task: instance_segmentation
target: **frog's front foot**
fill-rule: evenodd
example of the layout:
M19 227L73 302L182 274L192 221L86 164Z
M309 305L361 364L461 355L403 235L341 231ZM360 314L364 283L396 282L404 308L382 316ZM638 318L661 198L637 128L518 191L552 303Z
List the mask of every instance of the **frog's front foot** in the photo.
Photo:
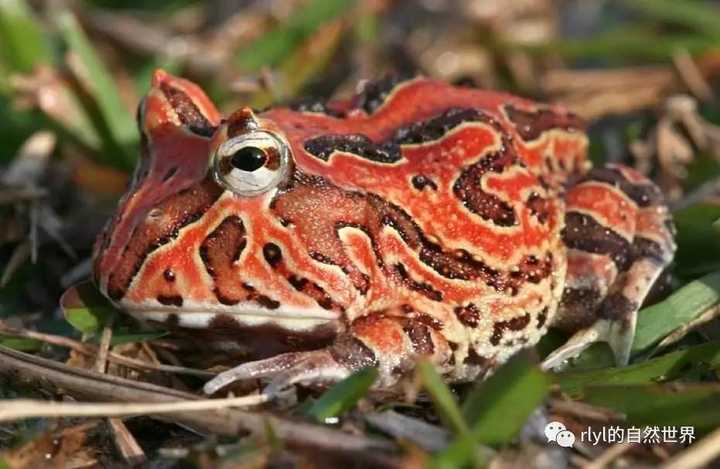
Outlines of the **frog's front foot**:
M325 385L336 382L348 376L354 371L367 367L377 366L377 361L373 353L362 342L352 337L340 338L335 344L328 348L311 351L285 353L266 359L245 363L221 373L205 384L204 389L205 394L212 394L235 382L252 379L270 378L269 384L264 388L263 393L271 396L292 385L300 383L304 384Z
M269 384L264 388L263 393L270 396L294 384L306 384L323 387L338 381L363 368L378 367L379 377L374 386L385 389L392 387L404 376L411 372L420 356L424 356L441 369L447 371L451 350L446 340L436 331L422 322L406 318L390 318L377 313L355 319L348 333L341 335L330 347L312 351L286 353L262 360L242 364L220 374L204 385L204 393L212 394L237 381L252 379L270 378Z

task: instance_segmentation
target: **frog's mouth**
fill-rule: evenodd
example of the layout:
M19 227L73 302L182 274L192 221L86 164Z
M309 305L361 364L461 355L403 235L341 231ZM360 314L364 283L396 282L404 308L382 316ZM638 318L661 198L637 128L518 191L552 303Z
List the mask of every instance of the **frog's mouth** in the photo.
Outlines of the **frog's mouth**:
M316 349L331 344L342 327L339 314L328 310L258 309L256 305L185 305L181 308L168 306L122 304L122 309L143 323L167 329L182 336L191 338L211 348L233 351L241 351L256 358L262 358L287 351Z

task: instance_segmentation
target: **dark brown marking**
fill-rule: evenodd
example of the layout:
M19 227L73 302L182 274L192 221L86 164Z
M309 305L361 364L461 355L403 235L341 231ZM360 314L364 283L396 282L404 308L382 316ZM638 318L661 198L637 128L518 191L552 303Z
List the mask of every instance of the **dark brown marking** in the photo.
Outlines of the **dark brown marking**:
M513 318L509 320L496 322L493 327L493 333L490 339L491 345L498 345L500 342L506 330L513 331L518 331L524 329L529 324L531 316L528 312L525 315Z
M160 85L161 90L170 104L177 114L179 119L185 125L195 134L205 137L211 137L214 133L216 129L199 110L190 97L182 91L165 82Z
M618 188L640 207L647 207L653 205L659 205L663 203L663 197L661 191L657 186L650 182L646 184L634 184L627 180L620 171L614 168L605 167L591 169L577 184L588 181L593 181L602 182Z
M487 193L482 190L480 182L484 174L490 172L501 173L518 163L518 159L509 145L504 145L502 150L488 155L483 158L478 162L464 169L453 185L453 190L456 195L470 211L499 226L513 226L517 224L517 217L513 208L509 203L503 200L496 195Z
M239 258L247 243L245 229L241 219L236 216L228 216L208 236L200 246L200 255L207 271L215 281L215 293L221 303L226 304L235 304L246 298L248 289L241 285L236 276L234 264Z
M553 270L553 258L552 253L547 253L544 260L539 259L533 255L524 256L516 268L510 272L508 284L513 294L516 294L520 287L527 282L537 284L546 278L550 276Z
M427 187L434 191L437 191L437 186L435 182L431 179L423 175L417 175L412 177L411 182L414 188L420 191L424 190Z
M270 266L274 267L278 265L282 260L282 252L280 248L277 244L271 243L266 243L263 247L263 255L266 261Z
M254 299L255 302L268 309L276 309L280 307L280 303L264 295L257 295Z
M537 316L537 326L536 324L537 329L542 329L545 324L547 320L548 314L548 307L545 307Z
M424 121L417 122L409 126L398 128L390 139L382 142L374 142L365 135L361 134L337 134L323 135L310 139L305 143L304 147L307 152L327 162L334 151L350 153L380 163L394 163L402 158L400 147L403 145L423 143L440 139L452 129L465 122L481 121L497 126L490 117L477 109L469 108L452 108L437 116Z
M180 307L183 305L183 300L182 296L178 295L157 295L157 301L162 304L165 305Z
M360 340L354 337L345 335L340 337L329 349L331 356L335 359L337 363L345 367L350 370L358 370L364 368L377 366L378 362L374 352Z
M631 314L638 309L638 304L630 300L621 293L612 293L603 300L599 309L599 316L607 319L621 321L622 323L627 325Z
M486 372L494 368L495 361L488 358L479 355L471 345L468 349L468 355L464 358L464 363L468 365L481 367L483 370L479 376L475 379L482 379L482 378Z
M158 248L174 239L182 228L198 220L215 202L219 198L223 191L211 178L206 178L204 181L188 189L179 192L167 198L155 207L163 213L165 222L160 224L154 220L147 218L136 227L123 253L124 262L118 264L117 268L110 275L108 281L108 295L114 300L118 300L123 297L130 283L140 269L148 255Z
M398 207L376 196L371 195L369 200L374 209L374 212L379 219L379 224L390 226L398 232L405 243L419 254L420 260L440 274L451 279L473 280L479 278L492 287L500 290L505 288L505 280L498 271L492 269L483 262L475 260L465 251L450 253L444 252L440 246L429 241L421 230L407 213Z
M275 324L267 324L252 326L242 324L239 319L227 314L217 314L212 319L207 328L201 331L194 329L189 332L194 339L200 338L208 341L229 340L239 344L249 351L254 359L267 357L290 351L317 350L331 345L336 336L338 328L336 323L324 324L305 331L294 331L283 328ZM180 332L187 330L182 328Z
M314 282L312 282L305 278L299 277L295 275L290 275L288 278L288 282L298 291L303 293L311 297L323 308L329 310L338 310L342 311L342 307L334 303L330 296L326 293L324 289Z
M345 116L345 112L335 109L326 102L318 99L310 98L305 98L291 102L288 107L294 111L311 113L322 114L332 117L341 118Z
M413 319L418 322L422 323L435 330L439 332L442 328L442 322L435 318L427 314L418 312L413 315Z
M416 122L406 127L402 127L396 130L394 134L393 141L398 144L403 145L424 143L439 140L456 127L466 122L483 122L490 123L492 120L490 116L477 109L471 108L450 108L439 115L424 121Z
M418 355L432 355L434 352L434 346L430 329L424 324L415 321L409 320L402 328L412 343L413 349Z
M411 278L406 268L403 264L399 263L395 265L395 270L401 278L404 285L410 290L415 291L434 301L442 301L444 295L440 291L435 289L431 284L417 281Z
M320 159L328 161L333 152L341 152L350 153L366 159L381 163L394 163L402 158L399 146L392 142L376 144L369 139L366 135L360 134L348 134L344 135L334 134L329 135L324 135L310 139L304 143L304 147L307 152Z
M598 291L591 288L580 288L578 289L569 287L564 289L558 312L553 319L552 326L561 329L568 331L575 331L582 328L590 326L597 318L596 311L597 307L602 299Z
M394 88L398 86L404 79L394 75L388 75L378 80L366 82L361 93L356 96L354 100L355 107L363 109L366 113L371 114L381 107Z
M531 212L531 215L535 216L539 223L544 224L547 222L550 217L552 207L552 203L548 199L541 196L534 191L527 199L526 203Z
M554 129L562 129L570 131L582 131L585 127L585 123L580 117L572 113L561 113L555 112L547 108L539 108L534 111L524 111L512 105L505 105L504 109L508 119L512 122L520 136L526 141L531 141L540 137L544 132Z
M589 215L577 212L568 212L565 216L565 226L562 231L562 237L564 242L568 247L596 254L608 255L615 263L620 271L626 271L633 260L631 246L629 242L609 228L602 225Z
M669 254L660 244L647 238L636 236L633 241L633 245L632 247L635 259L640 258L648 258L660 264L664 264Z
M476 328L480 321L480 311L474 303L470 303L465 306L458 306L454 308L454 312L459 321L464 325L469 327Z

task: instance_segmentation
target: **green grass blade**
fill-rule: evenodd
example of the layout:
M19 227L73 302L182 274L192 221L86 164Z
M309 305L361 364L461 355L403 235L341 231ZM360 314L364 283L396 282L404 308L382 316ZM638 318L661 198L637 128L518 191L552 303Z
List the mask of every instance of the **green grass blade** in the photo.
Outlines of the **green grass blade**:
M107 127L108 134L117 151L117 165L126 169L132 169L135 160L134 151L138 142L138 138L135 120L122 101L116 84L72 13L66 11L60 14L58 21L62 35L70 50L82 64L86 76L80 77L83 84L96 103L103 122Z
M111 345L113 346L154 340L168 335L168 332L164 331L158 331L156 332L134 333L128 333L124 334L120 333L114 333L111 339Z
M684 26L690 31L700 33L712 38L720 38L720 9L709 3L697 1L657 0L622 0L626 7L641 13L646 17L667 23Z
M325 70L335 54L342 38L344 30L342 22L331 22L320 28L317 33L307 39L280 64L276 71L277 85L275 89L257 93L251 101L252 107L263 108L278 100L283 101L297 95L308 82Z
M421 381L425 389L430 395L434 403L436 411L446 426L457 434L466 436L470 433L468 426L464 419L456 400L452 392L444 382L431 363L425 360L418 363L417 368Z
M619 28L615 30L585 39L578 39L551 41L540 46L526 47L531 52L546 54L559 54L567 58L586 59L598 58L607 60L614 63L636 59L659 61L668 61L680 49L686 50L691 54L698 54L713 48L717 45L717 40L695 35L682 35L678 34L659 36L654 32L636 28Z
M645 384L647 385L595 386L587 388L583 400L591 404L610 408L626 415L629 423L636 425L693 426L698 431L704 431L720 426L720 387L717 383L705 384L678 385L674 383L669 385Z
M104 325L108 320L116 311L114 307L98 292L92 284L85 282L70 288L62 295L60 302L66 321L71 324L74 328L84 334L91 334L99 332Z
M313 0L297 10L295 14L291 16L288 22L273 29L253 42L239 53L236 60L238 65L246 71L255 71L265 66L272 67L277 65L284 59L307 37L322 25L345 13L355 4L355 0L337 0L333 1L321 0Z
M639 352L649 347L660 340L674 330L686 324L720 301L720 270L689 283L675 292L663 301L639 311L636 333L632 349L633 354Z
M584 387L596 385L624 385L641 384L661 379L665 380L674 378L685 371L689 364L706 363L712 367L720 367L720 342L712 342L676 351L647 361L620 368L608 368L588 371L560 373L553 375L553 379L560 386L561 390L570 394L578 394Z
M41 349L43 344L41 341L35 339L29 338L17 337L0 334L0 346L7 347L16 350L26 352L35 352Z
M28 73L32 71L35 66L41 63L50 63L52 59L52 52L40 25L30 9L23 0L0 0L0 59L3 63L5 71Z
M541 402L549 391L550 377L533 364L524 352L513 358L486 381L478 385L467 397L462 408L464 416L471 428L476 441L490 445L501 445L509 443L520 431L528 417Z
M471 434L466 436L462 436L453 441L448 447L434 455L428 466L433 469L455 469L468 467L468 462L472 460L474 467L487 467L492 455L491 449L480 444L479 446Z
M511 442L518 434L530 415L544 399L550 388L550 378L529 360L527 354L522 353L513 358L486 381L479 384L465 399L462 408L464 419L470 426L470 434L460 434L449 446L434 457L430 467L439 468L448 468L463 467L472 459L476 465L486 463L488 458L487 445L499 446Z
M364 397L377 378L379 371L375 368L366 368L354 373L350 376L334 385L309 407L305 413L309 417L321 422L329 418L338 416L352 407L363 397Z
M720 244L713 228L713 222L720 217L720 206L712 204L697 204L674 213L673 217L678 232L676 238L678 245L678 250L675 260L675 273L681 275L696 276L716 270L720 262Z

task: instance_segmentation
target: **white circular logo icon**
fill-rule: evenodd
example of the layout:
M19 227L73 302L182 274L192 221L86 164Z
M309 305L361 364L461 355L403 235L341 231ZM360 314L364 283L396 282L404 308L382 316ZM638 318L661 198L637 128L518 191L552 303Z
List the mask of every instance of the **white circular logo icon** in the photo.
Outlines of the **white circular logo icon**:
M559 446L566 448L572 447L575 441L575 437L573 433L568 430L564 430L557 433L556 437L556 441Z
M564 424L558 421L554 421L547 424L544 430L544 432L548 442L556 442L559 446L567 448L572 447L575 441L575 436L571 431L567 430Z

